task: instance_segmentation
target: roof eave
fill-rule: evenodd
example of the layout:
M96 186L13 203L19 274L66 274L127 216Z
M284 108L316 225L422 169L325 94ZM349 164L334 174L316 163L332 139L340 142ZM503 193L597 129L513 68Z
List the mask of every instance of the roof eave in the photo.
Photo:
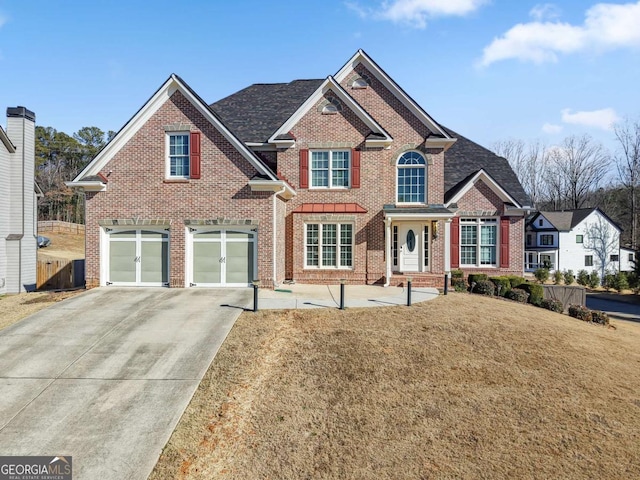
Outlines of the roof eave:
M277 193L278 195L287 200L293 198L296 194L295 190L286 182L282 180L272 181L274 180L250 180L249 185L252 191L265 191Z
M81 189L85 191L107 191L107 184L99 181L69 181L64 184L73 189Z

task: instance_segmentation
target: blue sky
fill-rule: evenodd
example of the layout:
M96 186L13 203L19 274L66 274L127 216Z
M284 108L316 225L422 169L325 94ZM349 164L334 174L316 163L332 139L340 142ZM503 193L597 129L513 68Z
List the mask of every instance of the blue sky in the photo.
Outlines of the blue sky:
M23 105L35 111L38 123L70 134L84 126L97 126L104 130L118 130L174 71L210 103L254 83L284 82L300 78L322 78L334 73L361 47L439 122L485 146L509 138L529 140L539 139L551 146L568 135L588 133L611 149L615 148L610 123L627 117L640 118L640 1L602 3L571 0L543 3L507 0L334 0L300 2L252 0L218 1L110 0L78 1L0 0L0 107Z

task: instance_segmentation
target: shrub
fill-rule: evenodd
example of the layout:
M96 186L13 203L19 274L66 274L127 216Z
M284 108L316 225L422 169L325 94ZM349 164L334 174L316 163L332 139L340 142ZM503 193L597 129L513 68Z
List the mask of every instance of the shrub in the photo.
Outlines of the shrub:
M563 272L563 276L564 284L566 285L570 285L574 283L575 279L573 271L570 269L568 270Z
M556 270L554 273L554 282L557 286L558 285L562 282L563 278L563 274L560 270Z
M512 288L516 288L520 285L526 282L526 280L522 277L515 275L509 275L505 277L509 280L511 287Z
M509 279L505 277L492 277L488 279L495 285L496 289L496 295L506 296L506 293L511 289L511 285Z
M534 271L534 275L537 280L541 283L543 283L548 280L549 276L549 270L546 268L538 268L538 269Z
M592 320L592 311L587 308L581 305L570 305L568 311L570 316L584 321L591 322Z
M613 280L613 284L612 287L615 288L618 292L622 292L621 291L629 288L629 284L627 276L628 275L624 272L617 272L614 276Z
M467 291L467 287L466 282L462 279L452 279L452 285L455 291L458 292L463 292Z
M544 289L542 285L529 283L524 283L518 287L529 293L529 297L528 301L532 304L538 306L540 305L543 299Z
M600 279L598 274L596 270L593 270L589 276L588 286L591 288L595 288L599 286L600 284Z
M463 279L464 275L463 271L459 269L457 269L451 271L451 276L452 280L455 279Z
M468 278L468 282L469 286L472 286L474 282L477 283L480 281L484 281L488 280L488 275L484 274L469 274Z
M522 303L526 303L529 297L529 293L522 289L518 288L514 288L506 292L505 298L512 300Z
M587 271L583 269L578 271L577 279L577 283L580 285L585 286L589 285L589 275Z
M540 305L541 307L558 313L562 313L564 309L561 301L554 299L543 299Z
M474 293L491 296L495 295L495 288L494 284L490 281L486 280L479 280L476 284L472 291Z
M640 286L640 278L636 272L630 272L627 277L629 283L629 287L635 291L637 294L638 292L637 291Z
M603 325L609 325L610 323L609 317L607 313L602 311L593 310L591 311L592 321L595 323Z
M615 275L610 273L606 273L602 281L602 286L606 288L606 289L615 288Z

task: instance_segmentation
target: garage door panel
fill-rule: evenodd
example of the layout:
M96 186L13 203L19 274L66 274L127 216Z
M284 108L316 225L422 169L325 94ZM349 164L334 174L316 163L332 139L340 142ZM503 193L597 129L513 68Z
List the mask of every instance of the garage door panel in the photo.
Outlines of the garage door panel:
M237 284L247 284L253 281L253 242L226 242L226 283Z
M110 282L136 282L136 264L135 260L136 254L136 241L116 241L110 243L109 268Z
M141 241L141 282L146 283L168 283L168 244L165 242L157 242ZM163 234L158 234L161 239Z
M193 245L193 283L208 284L217 284L221 283L221 265L220 261L221 253L221 243L217 242L195 242Z

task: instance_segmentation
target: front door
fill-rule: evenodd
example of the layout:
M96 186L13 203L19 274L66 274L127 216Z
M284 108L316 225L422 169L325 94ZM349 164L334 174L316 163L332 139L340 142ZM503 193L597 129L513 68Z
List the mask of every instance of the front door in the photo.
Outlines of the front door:
M420 225L407 224L409 225L399 225L398 242L400 246L400 272L416 272L420 271L420 230L421 232Z

